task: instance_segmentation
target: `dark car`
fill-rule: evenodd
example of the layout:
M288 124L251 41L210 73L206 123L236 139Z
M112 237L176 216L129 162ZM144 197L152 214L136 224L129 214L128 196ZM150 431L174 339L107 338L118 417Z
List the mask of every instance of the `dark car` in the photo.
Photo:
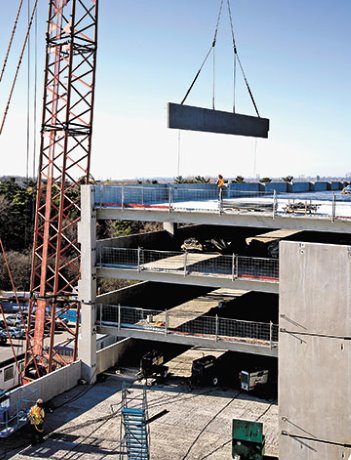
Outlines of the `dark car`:
M5 345L7 342L7 336L6 332L2 331L0 331L0 345Z

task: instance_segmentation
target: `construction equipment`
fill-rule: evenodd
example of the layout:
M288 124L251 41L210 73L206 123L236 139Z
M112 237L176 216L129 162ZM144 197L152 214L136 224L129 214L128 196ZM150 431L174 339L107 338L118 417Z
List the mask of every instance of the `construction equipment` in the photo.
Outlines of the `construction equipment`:
M215 356L211 355L207 355L193 361L192 365L191 374L191 384L210 384L216 386L219 382L219 372L217 360Z
M149 454L150 438L148 420L147 400L145 386L140 393L140 390L125 386L122 389L122 407L121 412L122 416L121 431L121 446L119 458L121 460L127 456L128 460L149 460Z
M75 307L79 318L79 304L75 297L80 268L80 250L77 237L77 224L80 218L80 185L89 182L92 124L95 81L95 66L97 42L97 24L98 0L49 0L49 10L46 47L46 59L44 81L44 92L40 155L37 188L31 279L30 285L31 299L29 307L28 324L35 318L34 334L30 333L27 342L23 381L27 381L52 371L56 368L64 365L68 362L54 349L54 335L58 301L65 310ZM77 320L75 328L68 327L64 328L70 335L66 342L73 342L74 348L72 360L76 360L77 356L78 328L79 324ZM50 329L50 342L47 348L43 346L45 328Z
M267 384L268 382L269 370L263 370L249 371L241 370L239 376L241 389L249 392L255 390L259 386Z
M236 460L263 460L264 458L265 437L263 434L263 424L259 422L246 421L237 419L233 419L232 428L232 458Z
M143 379L152 378L158 378L156 377L166 378L168 374L169 370L168 366L164 366L164 354L157 350L153 350L142 356L140 363L140 370L137 375L140 378L145 378Z

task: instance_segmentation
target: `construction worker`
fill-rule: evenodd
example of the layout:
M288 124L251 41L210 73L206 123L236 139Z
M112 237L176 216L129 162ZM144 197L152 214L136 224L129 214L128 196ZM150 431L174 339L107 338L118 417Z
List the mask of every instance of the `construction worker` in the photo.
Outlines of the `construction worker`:
M225 182L223 176L220 174L218 175L217 184L219 196L220 201L223 197L223 191L225 186Z
M45 416L45 412L43 408L44 404L43 405L43 401L40 397L36 402L36 404L31 407L28 416L29 416L31 435L31 444L34 445L38 442L43 442L43 431L44 433L43 424Z

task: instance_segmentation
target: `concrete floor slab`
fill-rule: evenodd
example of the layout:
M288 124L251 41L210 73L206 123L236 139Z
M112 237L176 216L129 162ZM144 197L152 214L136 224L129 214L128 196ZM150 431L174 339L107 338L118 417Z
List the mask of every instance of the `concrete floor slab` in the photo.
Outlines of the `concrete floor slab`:
M263 421L266 438L266 454L271 455L278 455L278 408L277 403L258 399L234 390L204 387L191 391L178 378L148 387L147 395L150 418L166 409L166 414L150 423L151 447L151 460L171 460L228 460L231 456L231 424L233 418L240 418ZM32 447L28 445L29 437L25 431L5 440L0 440L0 460L10 459L25 460L42 458L76 460L110 460L118 458L120 443L120 416L121 390L123 382L133 383L137 369L125 369L122 375L110 374L105 381L92 386L78 386L52 401L53 413L47 413L46 422L47 434L43 443Z

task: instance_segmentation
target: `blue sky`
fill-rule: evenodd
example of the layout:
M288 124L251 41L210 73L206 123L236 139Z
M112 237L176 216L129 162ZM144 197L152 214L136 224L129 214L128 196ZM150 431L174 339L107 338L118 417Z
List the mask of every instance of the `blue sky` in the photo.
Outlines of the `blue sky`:
M271 127L268 140L213 134L171 130L167 128L167 103L181 101L212 42L220 0L100 0L96 98L92 161L92 174L98 179L141 178L161 176L216 175L221 172L224 176L264 177L333 175L342 177L350 172L351 72L350 46L351 40L351 2L347 0L328 1L324 0L230 0L238 51L261 115L270 119ZM26 104L27 71L25 59L4 134L0 137L1 174L26 175ZM216 54L216 109L231 111L233 96L231 35L228 15L224 9L217 39ZM211 108L213 75L211 58L201 74L187 101L189 105ZM0 0L0 58L2 62L18 2ZM44 41L48 1L40 0L38 19L39 50L38 85L39 120L41 111ZM239 72L236 96L238 113L255 114ZM0 84L0 114L7 95L8 79ZM19 40L9 66L8 80L13 71L19 46ZM23 20L18 29L24 34Z

